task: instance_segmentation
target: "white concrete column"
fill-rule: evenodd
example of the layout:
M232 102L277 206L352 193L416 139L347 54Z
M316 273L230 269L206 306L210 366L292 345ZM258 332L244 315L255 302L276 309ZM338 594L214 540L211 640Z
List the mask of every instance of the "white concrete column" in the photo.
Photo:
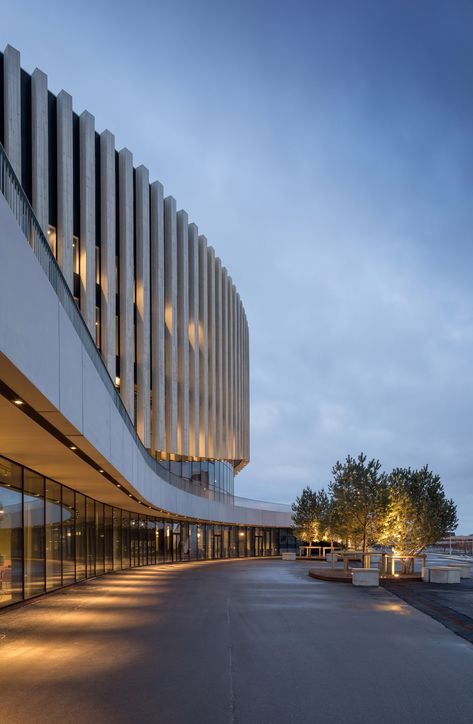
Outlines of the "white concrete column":
M228 396L229 418L229 436L228 455L231 460L234 456L234 418L233 414L234 408L234 336L234 326L233 322L234 318L233 290L234 286L230 276L228 279L228 311L229 329L228 333L229 343L229 375Z
M215 316L215 252L213 247L209 247L207 252L208 276L208 353L209 357L208 362L209 396L209 455L212 459L216 457L216 339Z
M38 69L34 69L31 79L31 119L32 141L32 207L47 240L48 237L49 205L49 164L48 141L48 98L47 75Z
M238 400L237 396L238 392L238 351L237 344L238 340L237 333L237 292L234 284L232 289L233 299L233 459L236 459L237 442L238 408Z
M69 288L73 291L73 130L72 97L63 90L57 95L57 258L58 262Z
M209 452L208 434L209 418L209 399L208 376L208 280L207 257L207 238L201 234L198 239L199 243L199 374L200 406L199 445L200 457L209 457Z
M81 114L79 121L80 167L80 182L79 186L80 206L80 306L82 315L94 340L96 335L96 260L95 207L96 203L95 188L95 127L94 118L87 110Z
M165 400L165 273L164 246L164 216L163 187L161 183L157 181L151 185L151 205L150 209L151 221L151 235L150 239L151 249L151 347L152 369L152 440L151 445L153 450L162 452L166 449L165 428L166 413Z
M200 400L199 343L199 253L198 230L196 224L190 224L188 230L189 283L189 384L190 396L189 419L189 430L190 436L189 455L199 457Z
M120 340L120 394L132 421L135 419L134 371L135 351L134 316L134 234L133 211L134 207L133 180L133 158L131 152L125 148L119 152L119 271L119 318Z
M177 215L177 251L178 273L178 303L177 307L178 315L178 447L179 455L189 456L189 275L188 252L188 215L184 210L180 210Z
M136 184L135 206L136 210L135 224L136 234L136 354L137 380L137 417L136 424L138 435L146 448L150 448L151 444L150 396L151 390L150 350L150 201L149 170L143 166L139 166L136 170L135 180Z
M166 451L173 454L178 452L177 436L178 420L178 349L177 326L177 233L176 202L174 198L170 196L164 199L164 203L165 295L165 357L166 379L165 399L166 419Z
M116 383L116 357L117 353L116 324L116 263L116 188L115 139L113 134L106 129L100 136L100 219L101 241L101 352L112 381Z
M21 168L22 157L21 150L21 80L20 57L20 52L8 44L4 50L3 61L4 129L4 147L11 164L20 182L22 177Z
M250 384L250 360L249 337L249 330L247 321L245 316L245 386L246 384L245 396L245 460L250 461Z
M215 336L216 356L216 457L220 458L225 457L223 447L223 407L222 403L223 397L223 341L222 337L223 329L222 300L222 264L220 258L215 258L215 326L216 332Z
M241 421L242 417L241 412L241 399L242 379L241 356L241 301L238 291L236 297L236 388L237 392L236 399L236 444L235 459L241 459Z
M228 274L227 270L224 266L222 269L222 411L223 425L222 442L223 446L222 457L229 460L228 448L229 449L229 396L228 392L229 378L229 361L228 356L229 352L228 337L229 326L228 313Z

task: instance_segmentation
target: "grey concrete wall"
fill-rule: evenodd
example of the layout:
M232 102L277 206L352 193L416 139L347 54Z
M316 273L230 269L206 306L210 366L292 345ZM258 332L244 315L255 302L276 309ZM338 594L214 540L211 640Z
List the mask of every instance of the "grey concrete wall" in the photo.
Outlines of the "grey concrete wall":
M134 230L133 177L133 159L130 151L124 147L119 153L119 312L120 320L119 324L120 336L120 394L132 421L135 417L134 374L135 347L134 312Z
M151 186L150 216L151 230L150 234L151 254L151 344L152 370L152 448L156 451L163 452L166 448L166 441L165 416L166 412L165 395L166 390L165 341L165 261L164 238L164 214L163 187L161 183L156 181Z
M116 313L117 272L116 249L116 204L115 139L113 134L106 129L100 136L100 219L101 243L101 351L108 371L114 383L116 376L117 336Z
M31 121L32 139L32 204L35 214L47 239L49 212L49 166L48 143L48 97L47 76L36 68L32 75L31 86L31 109L32 117Z
M136 360L137 382L137 409L136 426L138 434L146 448L151 448L151 419L150 399L151 395L150 338L150 200L149 173L147 168L141 166L136 169L135 180L135 198L136 216L135 220L136 240L136 272L135 277L136 299Z
M79 121L80 167L80 183L79 187L80 203L80 309L91 334L95 340L96 334L96 227L95 138L95 125L94 118L87 110L81 114Z

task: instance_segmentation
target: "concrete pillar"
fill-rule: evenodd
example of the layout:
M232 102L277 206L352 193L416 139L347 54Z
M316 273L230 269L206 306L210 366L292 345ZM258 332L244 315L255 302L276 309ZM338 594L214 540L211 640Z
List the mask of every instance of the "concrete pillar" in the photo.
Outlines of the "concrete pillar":
M189 275L188 252L188 215L184 210L180 210L177 215L177 252L178 274L178 302L177 306L178 322L178 446L179 455L189 456Z
M73 138L72 97L63 90L57 95L57 259L65 279L72 292L73 289Z
M229 361L228 356L229 352L228 337L229 326L228 321L228 274L227 270L224 266L222 269L222 423L223 427L222 438L222 457L226 459L230 456L228 455L229 441L229 397L228 393L229 377Z
M124 147L119 153L118 159L119 165L119 295L120 363L120 394L132 421L135 419L134 371L135 351L134 314L134 235L133 211L134 207L133 188L133 159L130 151Z
M209 417L208 360L208 280L207 257L207 238L201 234L198 239L199 243L199 372L200 408L199 443L200 457L209 457L208 431Z
M164 200L164 232L165 286L165 358L166 380L165 398L166 438L166 451L170 453L177 453L178 449L177 438L178 416L178 349L177 326L177 233L176 202L174 198L170 196Z
M146 448L150 448L151 444L150 395L151 387L150 352L150 200L149 171L143 166L139 166L136 170L136 192L135 201L136 215L135 219L136 239L136 355L137 381L137 415L136 424L138 435Z
M222 337L223 331L222 300L222 264L220 259L216 257L215 264L215 326L216 332L215 336L216 356L216 457L220 458L225 457L223 446L223 341Z
M237 362L238 358L237 345L237 292L234 284L232 287L233 315L233 392L232 396L233 404L233 433L232 454L232 458L236 460L237 434L237 423L238 419L237 412L238 411L237 404L237 385L238 369Z
M247 320L245 316L245 384L246 382L245 398L245 460L250 461L250 383L249 379L250 365L249 332Z
M242 378L241 355L241 301L238 292L236 295L236 375L236 387L237 391L236 400L236 444L235 459L241 459L241 421L242 417L241 410L241 392Z
M156 181L151 186L151 200L150 204L151 228L150 242L151 246L151 347L152 369L152 438L151 445L154 451L162 451L166 450L165 427L165 329L165 270L164 247L164 215L163 188L162 184Z
M209 247L207 252L208 298L208 373L209 417L209 457L216 458L216 339L215 316L215 252L213 247Z
M19 51L8 44L4 50L3 61L4 129L4 147L11 164L18 178L21 182L21 82L20 55Z
M95 129L94 118L87 110L81 114L79 121L80 167L80 183L79 187L80 203L80 306L82 315L92 336L95 340L96 332L96 258L95 210L96 206L95 183Z
M200 419L200 394L199 345L199 251L198 230L196 224L190 224L188 230L189 285L189 385L190 395L189 418L189 432L190 436L189 455L198 457L200 453L199 435Z
M234 317L233 291L234 285L230 276L228 279L228 323L229 367L228 376L229 374L228 391L229 429L229 441L227 453L230 459L233 459L234 435L234 418L233 413L234 391L234 335L233 337L234 327L233 323Z
M46 238L48 238L49 205L49 164L48 141L48 98L47 75L38 69L34 69L31 80L31 119L32 141L32 205L36 216Z
M106 366L115 385L116 379L116 357L117 353L116 324L116 209L115 137L110 131L104 130L100 137L100 218L101 240L101 350Z

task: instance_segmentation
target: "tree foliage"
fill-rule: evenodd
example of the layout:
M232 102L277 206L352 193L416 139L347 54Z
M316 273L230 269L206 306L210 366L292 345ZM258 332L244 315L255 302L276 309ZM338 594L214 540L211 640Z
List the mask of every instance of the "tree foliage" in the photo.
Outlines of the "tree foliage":
M457 509L452 499L447 499L439 476L434 474L427 465L417 471L407 468L395 468L388 477L388 503L382 531L378 542L393 547L395 552L413 555L420 553L426 546L431 545L455 530L458 524Z
M364 552L371 543L376 541L383 527L384 518L387 502L387 483L386 476L381 470L381 464L378 460L372 459L368 461L363 452L356 459L349 455L344 463L337 461L332 470L332 480L329 486L330 494L333 500L333 521L339 537L350 545L356 547L361 547Z
M328 526L328 516L329 498L325 490L314 491L308 486L302 490L302 495L297 497L295 503L292 504L294 531L297 538L304 541L310 542L323 539L325 531Z

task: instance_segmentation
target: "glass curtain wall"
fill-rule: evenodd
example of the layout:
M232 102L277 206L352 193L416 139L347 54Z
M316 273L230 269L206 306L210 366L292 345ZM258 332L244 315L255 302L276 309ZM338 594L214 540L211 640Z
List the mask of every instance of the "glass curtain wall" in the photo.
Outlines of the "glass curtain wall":
M0 607L8 605L107 572L124 568L181 561L269 555L278 555L281 545L291 538L291 530L190 523L186 521L171 521L127 511L101 503L0 456Z

